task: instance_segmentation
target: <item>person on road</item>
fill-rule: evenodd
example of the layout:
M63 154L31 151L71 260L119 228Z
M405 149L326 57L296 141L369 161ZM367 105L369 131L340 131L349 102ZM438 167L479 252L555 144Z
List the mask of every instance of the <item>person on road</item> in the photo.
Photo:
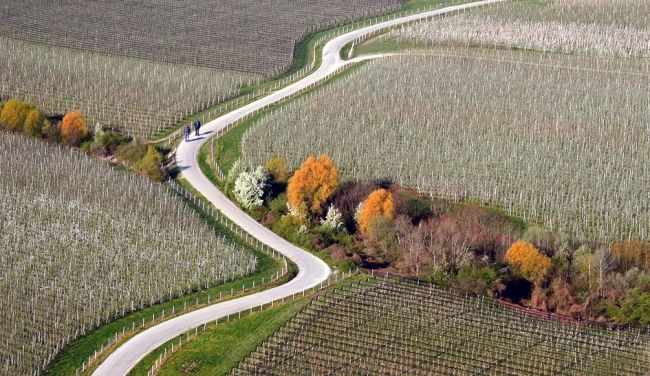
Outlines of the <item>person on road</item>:
M194 126L196 136L199 136L200 126L201 128L201 122L197 119L195 119L193 124Z
M185 141L187 142L189 141L190 133L191 135L191 130L189 125L186 125L183 130L184 138L185 136Z

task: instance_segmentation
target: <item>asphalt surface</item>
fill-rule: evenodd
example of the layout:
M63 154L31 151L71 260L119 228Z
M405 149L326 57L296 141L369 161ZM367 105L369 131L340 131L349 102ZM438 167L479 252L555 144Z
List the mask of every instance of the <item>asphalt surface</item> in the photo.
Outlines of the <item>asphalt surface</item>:
M348 43L360 37L387 27L394 26L434 16L499 2L505 0L484 0L425 12L388 21L358 29L337 37L326 44L323 50L322 63L318 70L297 82L271 93L267 96L233 111L202 126L200 136L193 135L188 142L182 141L176 152L177 165L188 182L225 215L258 240L279 252L295 263L299 269L297 276L286 284L244 297L212 305L163 322L137 335L115 350L94 372L93 376L112 376L125 375L145 356L169 340L189 330L224 316L255 307L298 293L318 285L329 277L331 270L322 260L308 252L293 245L269 230L250 217L218 190L200 170L197 160L199 148L220 130L247 115L279 101L326 79L341 68L352 63L386 55L373 55L345 61L340 58L340 51Z

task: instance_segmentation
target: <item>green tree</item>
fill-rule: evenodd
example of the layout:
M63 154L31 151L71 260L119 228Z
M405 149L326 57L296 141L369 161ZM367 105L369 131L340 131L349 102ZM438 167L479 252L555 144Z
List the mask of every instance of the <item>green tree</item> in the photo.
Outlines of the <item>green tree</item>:
M45 138L53 142L60 142L61 138L60 129L59 125L51 122L49 120L45 119L43 123L42 129L42 133Z
M462 292L477 295L485 294L486 292L492 295L496 289L499 275L492 266L485 266L483 267L475 265L470 265L460 269L457 277L458 287Z
M624 323L642 326L646 326L650 325L650 293L646 292L642 292L636 289L632 293L631 297L623 301L618 316L619 321Z
M43 129L45 118L41 112L38 109L34 108L27 114L24 124L24 133L29 136L39 138L43 136Z
M157 181L162 181L165 175L162 170L162 165L163 157L161 153L153 146L149 146L145 155L140 161L138 161L134 167L140 172L151 179Z

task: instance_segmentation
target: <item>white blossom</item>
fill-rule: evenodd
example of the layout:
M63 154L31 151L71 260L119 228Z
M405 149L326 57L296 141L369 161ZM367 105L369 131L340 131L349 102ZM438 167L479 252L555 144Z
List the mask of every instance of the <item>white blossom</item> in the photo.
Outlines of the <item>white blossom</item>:
M326 214L325 218L321 220L321 225L330 228L334 230L338 230L343 227L342 214L334 205L330 205Z
M240 173L235 182L234 189L234 193L237 200L244 208L249 209L263 204L263 197L267 182L267 174L265 169L261 165L252 172L245 171Z
M364 202L360 202L355 210L354 215L354 219L356 223L358 223L362 210L363 210Z

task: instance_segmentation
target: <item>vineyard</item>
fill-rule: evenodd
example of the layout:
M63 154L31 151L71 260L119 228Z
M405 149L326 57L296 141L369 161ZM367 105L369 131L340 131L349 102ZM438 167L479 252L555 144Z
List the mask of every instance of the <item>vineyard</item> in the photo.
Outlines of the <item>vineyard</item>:
M310 1L276 1L272 3L232 0L219 2L218 6L207 0L185 3L170 0L156 1L87 2L83 1L30 1L8 0L0 10L0 100L15 98L33 103L51 114L59 114L78 109L86 114L92 126L122 131L135 138L148 139L175 125L180 121L238 94L242 87L257 84L266 77L275 76L287 70L292 63L296 45L307 33L350 20L399 9L400 4L398 0Z
M249 165L261 165L277 154L286 157L292 169L309 155L326 153L336 160L346 179L391 179L398 184L413 187L432 196L497 204L509 212L582 238L606 240L634 237L650 239L650 201L647 188L650 182L645 166L649 163L650 134L647 120L650 115L650 63L646 60L594 59L565 55L550 55L519 52L440 49L431 56L395 57L369 63L348 79L336 82L326 89L272 113L255 124L243 137L242 151Z
M0 36L64 47L173 63L195 65L226 70L234 70L272 76L287 70L292 62L295 44L308 33L354 19L362 18L375 14L399 10L400 0L286 0L276 1L236 0L179 2L175 0L128 0L116 2L105 1L63 0L41 1L5 0L0 11Z
M497 306L491 300L463 296L427 285L381 278L362 282L357 285L345 286L317 298L260 346L230 374L237 375L302 375L306 374L337 375L363 374L368 375L523 375L641 375L650 370L650 336L637 331L604 330L538 318Z
M399 42L433 45L453 45L525 49L552 52L591 54L603 56L632 57L650 57L650 27L647 16L650 12L650 3L643 0L555 0L548 2L533 3L529 2L508 2L497 7L487 7L470 13L401 28L389 34L389 38Z
M70 340L114 318L146 306L249 274L256 269L256 258L222 238L215 236L214 231L162 187L135 176L117 172L107 164L80 156L73 151L4 133L0 139L0 247L0 326L3 334L0 343L0 374L29 375L41 371Z
M134 59L24 42L0 37L0 98L16 98L37 104L45 111L52 114L64 113L73 109L80 110L89 117L92 128L97 124L104 128L118 129L132 136L145 139L175 124L182 119L237 94L240 87L259 82L261 76L196 67Z

